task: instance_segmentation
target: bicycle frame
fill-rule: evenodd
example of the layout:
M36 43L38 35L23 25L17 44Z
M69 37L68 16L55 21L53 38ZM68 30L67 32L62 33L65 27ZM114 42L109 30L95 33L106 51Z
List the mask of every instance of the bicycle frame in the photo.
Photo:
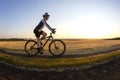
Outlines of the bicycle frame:
M53 42L53 40L54 40L51 32L50 35L51 36L46 37L47 39L43 45L42 48L44 48L44 47L51 38Z

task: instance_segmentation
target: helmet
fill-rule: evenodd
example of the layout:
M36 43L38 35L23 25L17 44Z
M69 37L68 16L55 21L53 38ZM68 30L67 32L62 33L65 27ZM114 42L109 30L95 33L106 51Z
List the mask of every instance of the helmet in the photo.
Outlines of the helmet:
M49 17L50 15L46 12L47 13L43 14L43 17Z

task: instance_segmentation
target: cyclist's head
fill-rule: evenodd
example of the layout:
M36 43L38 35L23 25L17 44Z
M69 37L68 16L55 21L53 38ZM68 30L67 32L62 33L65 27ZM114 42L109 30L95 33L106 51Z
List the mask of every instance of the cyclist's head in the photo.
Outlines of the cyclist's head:
M50 15L47 13L46 12L43 16L44 19L47 20L48 20Z

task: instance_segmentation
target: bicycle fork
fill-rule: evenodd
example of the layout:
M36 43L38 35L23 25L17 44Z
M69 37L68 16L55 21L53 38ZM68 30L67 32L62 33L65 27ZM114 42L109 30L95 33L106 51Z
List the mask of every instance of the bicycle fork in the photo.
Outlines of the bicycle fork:
M55 49L59 49L58 48L53 38L52 39L52 40L55 46Z

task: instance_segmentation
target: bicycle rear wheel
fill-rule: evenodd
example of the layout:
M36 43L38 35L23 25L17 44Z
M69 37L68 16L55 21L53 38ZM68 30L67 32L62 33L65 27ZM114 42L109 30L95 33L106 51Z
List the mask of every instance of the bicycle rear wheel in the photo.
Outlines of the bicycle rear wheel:
M61 56L65 53L66 49L66 47L65 43L61 40L55 40L51 42L49 46L49 51L53 56L57 57Z
M28 40L25 44L25 52L28 54L26 55L33 56L37 55L37 42L33 40Z

